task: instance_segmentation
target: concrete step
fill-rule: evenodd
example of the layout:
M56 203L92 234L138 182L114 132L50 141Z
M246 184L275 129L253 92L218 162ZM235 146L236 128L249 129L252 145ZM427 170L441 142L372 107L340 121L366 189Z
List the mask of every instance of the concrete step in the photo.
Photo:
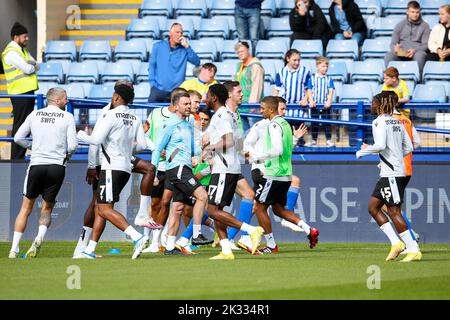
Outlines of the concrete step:
M131 21L131 19L107 19L99 20L101 19L97 19L93 20L80 20L81 30L126 30Z
M80 8L83 9L138 9L141 7L143 0L125 0L127 1L119 0L80 0Z
M81 19L86 20L94 20L115 19L129 19L138 18L139 9L85 9L81 11Z
M125 30L66 30L60 32L60 39L63 40L125 40L125 36L126 34Z

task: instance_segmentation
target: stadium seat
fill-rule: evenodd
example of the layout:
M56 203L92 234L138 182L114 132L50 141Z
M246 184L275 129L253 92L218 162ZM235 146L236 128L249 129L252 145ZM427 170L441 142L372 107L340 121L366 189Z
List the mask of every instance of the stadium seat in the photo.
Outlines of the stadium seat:
M260 12L261 16L265 16L276 17L277 13L277 7L276 0L264 0L261 6L261 10Z
M290 0L279 0L279 15L282 16L289 15L291 11L294 7L294 1ZM330 3L328 6L329 7Z
M147 57L149 57L151 53L154 43L156 43L160 40L156 40L145 38L133 38L128 40L128 42L130 42L143 43L146 49L147 55Z
M47 63L42 63L39 65L39 69L37 73L39 83L40 82L56 82L60 84L64 83L64 74L62 64L54 61L51 61Z
M353 71L351 76L351 80L354 84L355 81L375 81L379 83L383 82L384 61L380 59L368 59L364 61L355 61L353 67Z
M217 19L219 18L227 20L228 24L229 32L229 38L232 39L238 39L238 35L234 16L216 16L215 19L217 18Z
M114 91L114 83L107 83L105 84L101 84L93 85L88 95L89 100L90 99L94 99L103 100L103 99L110 100Z
M170 0L144 0L141 6L140 11L140 16L143 17L149 15L164 15L169 18L173 17L173 10L172 1Z
M405 19L405 15L390 15L392 16L382 17L377 17L374 21L374 25L372 26L371 35L373 38L382 37L391 37L394 29L395 27L400 21Z
M134 87L135 97L134 102L138 103L143 102L147 102L150 94L150 89L151 87L149 83L147 82L143 82L136 85Z
M204 0L186 0L182 1L178 1L178 2L175 8L175 12L177 17L181 15L198 15L203 17L203 18L207 17L207 10L206 1Z
M140 65L138 72L136 74L136 81L135 79L136 84L138 84L142 82L148 82L148 78L149 72L148 70L149 64L148 62L142 62ZM188 65L190 65L189 63Z
M439 23L439 15L434 15L428 14L428 15L421 16L423 20L428 23L430 30L437 24Z
M399 72L400 76L401 79L406 80L412 80L416 83L420 82L420 75L418 63L415 61L390 61L388 67L390 67L391 66L397 68Z
M161 38L163 39L168 38L170 29L173 24L177 22L181 24L183 29L183 35L189 39L194 39L195 37L195 30L192 18L189 16L182 16L177 19L168 19L165 24L165 25L161 30Z
M217 15L233 15L234 17L235 11L235 1L233 0L213 0L210 9L210 13L211 17L213 17Z
M426 82L430 80L441 80L450 81L450 62L428 61L427 61L424 67L423 74L423 78L424 82Z
M267 29L267 36L268 38L277 37L290 36L292 33L289 22L289 17L283 17L279 18L272 18Z
M384 9L384 13L385 15L398 14L403 14L405 13L407 9L407 5L410 0L391 0L387 1L387 4Z
M410 94L411 96L414 91L416 84L414 81L410 80L406 80L406 85L407 83L408 90Z
M232 78L236 70L236 67L238 62L235 60L224 60L226 61L215 63L215 66L216 64L218 70L216 76L216 80L221 81L232 80Z
M342 82L334 82L335 90L333 96L333 102L339 102L339 100L342 94L342 90L343 84Z
M360 10L362 15L372 15L381 16L382 10L381 0L356 0L355 2L358 6Z
M110 82L114 82L120 79L126 79L132 82L134 81L134 74L133 65L128 61L124 60L120 60L113 63L107 63L104 68L103 72L101 75L101 83Z
M316 60L314 59L301 59L300 62L300 66L303 66L307 68L311 73L315 73L316 71Z
M264 96L271 96L273 93L274 85L271 84L271 82L265 81L264 82Z
M39 86L38 90L35 91L35 95L37 95L41 94L45 96L50 88L52 88L60 86L57 82L39 82L38 85Z
M426 84L431 85L440 85L444 86L445 92L449 102L450 100L450 81L446 81L430 80L431 81L427 81ZM409 91L412 92L414 91Z
M322 56L323 54L323 48L322 41L320 40L294 40L292 44L291 48L299 50L301 54L301 58L315 58L318 56Z
M288 50L288 46L284 40L280 39L273 39L269 40L259 40L256 47L256 52L255 54L257 58L262 59L266 58L279 59L279 58L283 59L285 54Z
M120 59L138 59L142 61L147 61L148 59L147 50L146 46L144 42L130 41L119 41L115 49L114 57L116 61Z
M66 85L61 85L60 87L65 90L66 90L67 96L69 98L74 98L83 99L86 97L85 92L83 86L81 86L78 84L70 84Z
M446 103L446 98L445 88L443 85L427 84L418 84L415 88L412 100L413 102L432 103Z
M375 94L381 91L381 89L380 91L381 85L376 81L356 81L352 84L357 85L365 85L365 84L369 85L373 94Z
M262 59L260 61L264 69L265 75L264 81L267 81L271 83L271 84L275 83L276 75L277 71L273 62L273 60L269 59Z
M344 103L362 101L365 103L370 103L373 95L372 90L370 85L366 83L360 83L356 84L344 84L342 88L342 94L341 92L340 102Z
M88 82L97 83L99 78L98 66L96 61L88 60L79 63L71 63L67 77L67 83L76 82Z
M424 15L436 15L438 14L438 10L441 5L449 4L448 0L422 0L420 1L421 9L421 13Z
M364 43L363 43L361 55L362 60L368 59L371 58L376 58L383 59L386 53L390 51L390 46L391 38L387 37L378 37L380 38L372 39L365 39Z
M197 34L199 38L208 37L221 37L224 39L229 39L229 28L228 21L224 18L217 18L212 19L202 19L200 23L200 27Z
M326 49L326 53L328 58L347 58L355 60L358 60L358 55L359 49L358 44L356 40L337 40L333 39L329 41Z
M142 19L132 19L130 24L127 29L126 36L127 40L133 38L145 38L160 39L160 28L159 23L157 19L152 19L152 17L146 17Z
M200 59L204 59L208 60L212 62L216 60L218 55L217 51L216 42L214 39L206 38L201 38L203 39L195 40L191 40L190 44L192 48L200 58Z
M194 71L195 67L196 68L193 64L189 63L186 65L185 80L189 80L193 78L195 78ZM216 65L217 67L217 64Z
M274 65L275 69L276 73L277 72L282 69L285 65L284 60L282 59L271 59Z
M81 47L80 52L80 61L95 59L99 59L108 61L112 61L112 53L111 46L109 41L84 41Z
M329 62L329 66L327 74L332 78L334 82L338 82L347 83L348 81L348 75L347 66L345 62L344 61L336 60L330 60Z
M48 41L44 54L44 61L47 61L57 59L64 59L69 60L73 62L77 60L77 53L76 46L74 41Z

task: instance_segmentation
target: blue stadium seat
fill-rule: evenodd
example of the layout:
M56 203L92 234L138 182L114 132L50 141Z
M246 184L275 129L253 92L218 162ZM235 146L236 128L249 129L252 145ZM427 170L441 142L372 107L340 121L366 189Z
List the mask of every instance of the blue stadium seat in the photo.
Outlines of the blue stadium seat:
M116 61L120 59L138 59L142 61L148 60L147 50L146 46L144 42L130 41L119 41L115 49L114 57Z
M127 29L126 36L127 40L133 38L145 38L160 39L160 28L159 23L157 19L152 19L152 17L146 17L142 19L132 19L130 24Z
M178 1L177 5L175 8L175 12L177 17L181 15L199 15L203 17L207 17L207 10L206 1L204 0L185 0L183 1Z
M344 103L362 101L365 103L370 103L373 95L372 90L370 85L366 83L360 83L356 84L344 84L342 88L342 94L341 92L340 102Z
M275 0L264 0L261 6L261 9L260 14L266 16L276 17L277 13L277 5Z
M93 85L88 95L89 100L90 99L103 100L110 100L113 94L114 90L114 83L108 83L104 84L101 84Z
M216 60L218 55L216 43L214 39L206 38L201 38L203 39L195 40L191 40L190 44L192 48L200 58L201 59L206 59L212 62Z
M285 65L284 60L282 59L271 59L274 65L275 69L276 73L277 72L282 69Z
M220 50L220 56L221 60L232 59L238 59L237 55L235 51L235 46L237 42L234 40L224 40ZM251 47L251 43L249 40L248 42Z
M238 35L234 16L217 16L213 18L219 18L227 20L229 29L229 38L232 39L238 39Z
M50 88L58 87L62 86L56 82L39 82L38 85L39 86L38 90L35 91L35 95L37 95L41 94L45 96Z
M256 57L260 59L268 58L271 59L279 59L279 58L283 59L285 54L288 50L288 46L285 41L278 39L272 39L270 40L259 40L256 47Z
M314 59L301 59L300 62L300 66L303 66L307 68L311 73L315 73L316 71L316 60Z
M62 59L71 60L72 62L77 60L77 55L76 46L74 41L48 41L44 54L44 61L52 60L57 59Z
M126 79L132 82L134 81L134 74L133 65L128 61L124 60L120 60L113 63L107 63L101 75L101 83L110 82L114 82L120 79Z
M289 15L289 14L294 7L294 1L290 0L282 0L280 1L279 2L279 12L280 16Z
M421 16L423 20L428 23L430 30L437 24L439 23L439 15L434 15L428 14L428 15Z
M375 94L381 91L382 90L380 90L382 86L379 82L375 81L356 81L352 84L356 85L360 85L361 84L365 85L365 84L369 85L373 94Z
M148 82L148 78L149 72L148 70L149 64L148 62L142 62L140 65L138 72L136 74L136 81L135 79L136 84L138 84L142 82ZM188 65L190 65L189 63Z
M368 59L364 61L355 61L353 67L353 72L351 76L351 82L360 81L375 81L379 83L383 81L384 61L380 59Z
M450 81L450 62L428 61L427 61L424 67L423 74L423 78L424 82L426 82L430 80L441 80Z
M143 82L136 85L134 87L135 97L134 102L138 103L143 102L147 102L150 94L151 85L147 82Z
M160 40L156 40L145 38L133 38L127 41L132 42L142 43L145 45L148 57L150 56L154 43L158 42Z
M445 88L443 85L425 84L418 84L415 88L412 100L413 102L432 103L446 103L446 98Z
M333 96L333 102L338 102L342 94L342 89L343 85L342 82L337 81L339 82L334 82L335 90Z
M396 14L401 14L405 13L407 9L407 5L410 0L391 0L387 1L387 4L384 9L384 13L385 15Z
M271 82L265 81L264 82L264 86L263 93L264 91L264 96L271 96L273 93L274 85L271 84Z
M381 16L382 10L381 0L356 0L355 2L358 6L360 10L362 15L372 15Z
M213 19L201 19L200 27L197 34L199 38L208 37L221 37L224 39L229 39L229 28L228 21L223 18L217 18Z
M150 17L147 17L147 19L156 19L158 23L160 32L160 36L162 30L165 29L167 22L169 19L165 16L154 16Z
M195 30L192 18L189 16L182 16L177 19L169 19L167 20L165 25L161 30L161 38L163 39L168 38L170 29L173 24L177 22L181 24L183 28L183 35L189 39L194 39L195 37Z
M269 82L271 83L275 83L276 75L276 74L278 70L275 69L275 64L274 66L273 60L269 59L262 59L260 61L263 67L265 72L265 76L264 80Z
M371 58L376 58L383 59L386 53L390 51L390 46L391 38L387 37L379 37L381 38L371 39L365 39L362 48L361 56L363 60Z
M78 84L69 84L67 85L63 85L59 86L63 89L66 90L67 96L69 99L72 98L84 99L86 96L83 86L82 86Z
M440 85L444 86L445 92L449 102L450 100L450 81L445 81L433 80L429 80L431 81L427 81L426 84L433 85ZM412 92L414 91L409 91Z
M390 15L392 16L381 17L377 17L374 21L371 32L371 36L374 38L381 37L391 37L396 24L405 19L405 15Z
M173 16L173 10L172 1L170 0L144 0L142 4L140 9L140 13L141 17L143 17L149 15L164 15L169 18Z
M329 66L327 74L332 78L334 82L338 82L347 83L348 81L348 75L347 66L345 62L344 61L336 60L330 60L329 62Z
M89 59L99 59L108 61L112 61L112 53L111 46L109 41L84 41L81 47L80 52L80 62Z
M449 4L448 0L422 0L420 1L421 9L421 13L424 15L436 15L438 12L439 7L442 5Z
M271 38L272 37L277 37L290 36L292 33L289 22L289 17L282 17L280 18L272 18L267 29L267 37Z
M186 65L185 80L189 80L195 78L194 71L195 67L196 68L193 64L189 63ZM216 65L217 67L217 63L215 63Z
M215 63L215 66L216 64L218 70L216 76L216 80L221 81L232 80L232 78L236 70L236 67L238 62L237 61L233 59L234 60L226 60L222 62Z
M333 39L329 41L326 49L326 53L328 58L347 58L355 60L358 60L358 55L359 49L358 44L356 40L337 40Z
M323 48L322 41L320 40L294 40L292 44L291 48L299 50L301 54L301 58L315 58L318 56L322 56L323 54Z
M233 15L234 17L235 5L235 1L233 0L213 0L210 9L210 13L211 17L213 17L217 15Z
M97 83L99 78L98 66L96 61L88 60L79 63L72 63L69 68L69 71L66 78L68 83L75 82L88 82Z
M62 64L54 61L51 61L47 63L42 63L39 65L39 69L37 73L39 83L40 82L55 82L60 83L58 84L64 83L64 74Z
M388 67L392 66L398 69L400 76L401 79L408 80L412 80L416 83L420 82L420 75L418 63L415 61L390 61Z

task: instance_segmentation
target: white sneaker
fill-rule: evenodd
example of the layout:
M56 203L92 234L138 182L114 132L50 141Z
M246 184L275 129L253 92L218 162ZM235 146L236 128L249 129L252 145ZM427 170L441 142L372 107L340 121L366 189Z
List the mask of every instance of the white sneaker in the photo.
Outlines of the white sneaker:
M241 248L237 247L234 241L235 240L231 240L229 241L231 249L237 251L237 250L241 250Z
M167 232L165 233L161 233L161 245L164 247L168 246L167 245L168 236Z
M134 251L132 257L133 260L138 258L142 252L148 245L149 240L148 236L143 235L140 239L133 243L135 244L134 248Z
M327 147L334 147L335 145L331 140L327 140L326 143Z
M33 258L37 257L37 256L40 251L41 243L42 245L42 240L38 239L34 241L33 242L30 248L26 253L25 257L29 257Z
M84 251L79 254L75 256L74 254L73 259L96 259L96 255L93 251L93 253L88 253Z
M311 141L304 144L305 147L313 147L317 146L317 142L315 140L311 140Z
M299 226L284 219L282 219L281 224L283 227L288 228L295 232L304 232L304 230L300 227Z
M19 256L19 252L11 251L10 250L8 258L11 259L17 259Z

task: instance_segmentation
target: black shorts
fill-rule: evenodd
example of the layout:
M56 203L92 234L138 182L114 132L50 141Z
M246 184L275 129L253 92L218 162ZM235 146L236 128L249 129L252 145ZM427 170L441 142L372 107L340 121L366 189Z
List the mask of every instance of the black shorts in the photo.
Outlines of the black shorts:
M211 179L208 188L208 192L209 204L217 206L221 209L226 206L230 205L233 199L236 189L237 183L240 179L240 174L222 174L216 173L211 175Z
M173 197L172 195L173 202L181 202L190 206L194 204L195 200L193 196L194 191L201 186L201 185L195 177L190 168L185 166L179 166L166 171L166 181L173 186Z
M163 196L164 190L167 189L173 191L173 186L166 178L166 171L158 171L157 176L159 182L157 186L153 186L151 197L153 198L157 198L161 199Z
M99 181L98 179L94 179L93 183L92 184L92 189L93 191L97 191L98 187L98 181ZM97 176L100 176L101 168L101 166L97 166L95 167L97 174Z
M388 206L392 206L401 205L403 201L404 192L409 181L411 177L393 177L389 178L385 177L381 177L378 181L373 191L372 196L382 201Z
M33 165L28 168L26 177L25 177L23 193L28 199L34 199L41 195L45 202L54 203L62 185L65 175L65 166L54 164L48 165Z
M97 192L97 203L105 204L106 203L114 203L120 201L120 194L123 189L129 180L130 174L124 171L114 170L101 170L99 178L99 186Z
M279 204L284 207L287 201L287 194L291 185L291 181L282 181L267 179L262 176L261 171L258 169L252 171L252 176L254 183L255 200L262 204L268 205ZM259 171L259 176L258 174L256 171ZM255 171L255 177L253 176Z

